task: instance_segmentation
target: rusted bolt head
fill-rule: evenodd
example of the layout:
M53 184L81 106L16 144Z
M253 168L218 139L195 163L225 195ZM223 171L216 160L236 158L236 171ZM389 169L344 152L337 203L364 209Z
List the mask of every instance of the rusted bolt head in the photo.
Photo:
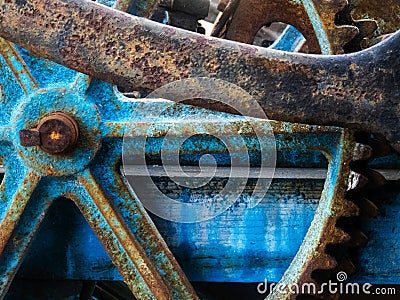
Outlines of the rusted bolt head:
M40 121L37 128L39 132L40 136L40 147L45 151L51 154L59 154L67 152L73 149L77 142L78 138L79 132L77 124L74 119L70 116L62 112L56 112L47 116Z
M19 134L21 146L25 147L40 146L41 149L51 154L59 154L71 151L77 142L79 132L77 124L72 117L62 112L54 112L42 119L38 124L37 128L20 130Z

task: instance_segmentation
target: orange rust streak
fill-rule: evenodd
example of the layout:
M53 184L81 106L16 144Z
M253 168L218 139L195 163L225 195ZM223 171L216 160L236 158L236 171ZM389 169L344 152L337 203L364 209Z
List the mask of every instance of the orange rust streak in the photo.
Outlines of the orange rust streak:
M19 221L28 203L33 192L37 186L41 178L42 177L33 172L28 172L21 184L19 188L12 201L11 205L2 221L0 225L0 253L3 253L4 249L7 244Z
M91 172L87 170L85 177L81 176L78 177L79 182L82 184L111 228L129 257L134 263L138 271L141 275L156 299L173 299L161 276L151 263L142 247L130 231L119 213L117 213L115 208L97 183Z

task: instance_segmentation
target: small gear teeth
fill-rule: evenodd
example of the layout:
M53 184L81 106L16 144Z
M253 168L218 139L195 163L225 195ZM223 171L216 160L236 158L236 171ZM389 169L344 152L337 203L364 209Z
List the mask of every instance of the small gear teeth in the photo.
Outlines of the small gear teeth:
M384 178L378 173L368 168L368 162L375 156L373 142L369 145L365 143L365 139L355 145L353 153L353 162L351 165L352 171L350 172L348 189L346 195L346 199L342 199L335 213L336 217L333 226L327 225L330 229L324 233L324 239L326 243L323 250L325 252L320 254L308 266L310 277L320 285L329 280L336 280L336 276L338 272L343 271L350 275L356 273L356 268L352 260L353 254L357 252L359 248L366 246L368 242L368 238L357 226L357 220L361 217L373 217L378 213L378 209L374 203L365 197L365 193L382 185ZM318 295L318 299L336 299L337 295Z
M363 217L372 218L377 216L379 211L378 207L371 201L364 197L360 197L359 199L354 200L354 203L359 207L360 211L360 217Z
M345 25L341 26L336 26L332 35L331 33L332 47L332 53L335 54L342 54L346 51L344 51L344 46L349 42L355 38L359 33L359 29L358 28L354 26Z
M366 38L375 36L374 35L374 33L378 28L377 22L373 20L366 19L362 19L360 20L354 21L354 25L359 29L359 36L357 37L357 41L359 41L360 45L360 49L364 48L363 47L362 44L365 39Z
M345 274L354 274L356 271L356 267L350 258L346 257L344 257L340 263L340 271L343 271L347 273Z
M355 161L364 161L369 160L372 156L372 147L368 145L360 143L356 143L355 150L354 148L353 156Z
M350 234L343 230L337 227L336 227L334 231L332 233L332 244L342 244L350 241L351 239L351 238Z
M357 172L351 171L351 173L349 179L348 191L352 191L361 190L365 188L368 185L369 181L367 177Z
M386 180L384 176L380 173L374 170L370 169L368 169L368 170L366 173L367 178L370 180L370 183L368 187L370 189L375 189L381 187L386 184Z
M318 270L331 270L337 267L338 265L337 260L329 254L324 253L320 255L320 261L315 263L315 268L318 268ZM310 279L314 281L316 280L312 279Z
M378 155L374 146L378 145L379 141L363 138L361 142L357 143L353 153L353 162L351 165L352 169L349 182L349 188L347 192L347 200L359 209L356 217L352 216L344 216L339 218L336 225L344 231L350 236L350 240L342 243L342 247L335 245L330 249L325 249L336 258L339 266L335 271L344 271L349 275L355 273L356 269L351 259L352 255L357 252L359 248L367 246L368 240L367 236L358 228L357 224L358 218L373 217L378 214L378 208L372 201L366 198L371 192L383 186L387 180L379 173L369 168L368 164L370 160Z
M322 20L324 21L324 25L329 36L329 42L330 40L332 54L340 54L344 53L344 46L353 39L359 34L359 29L352 24L336 24L336 17L348 4L347 0L321 0L319 1L315 1L316 5L317 6Z
M342 11L337 14L336 23L341 24L348 24L354 26L358 28L358 33L351 40L347 41L346 45L344 46L345 52L351 52L360 51L362 47L361 46L363 40L368 37L372 37L374 33L378 27L376 21L368 19L363 19L355 20L352 16L352 12L354 8L357 3L357 0L349 0L347 5Z
M400 2L397 0L387 0L383 1L377 0L349 0L348 5L337 15L337 24L349 24L355 26L359 29L359 34L349 43L345 47L346 52L355 52L369 47L382 40L381 37L394 32L400 27Z
M358 216L360 212L360 208L354 203L351 201L345 200L341 206L340 208L340 212L337 213L340 215L340 216L349 218L350 217Z

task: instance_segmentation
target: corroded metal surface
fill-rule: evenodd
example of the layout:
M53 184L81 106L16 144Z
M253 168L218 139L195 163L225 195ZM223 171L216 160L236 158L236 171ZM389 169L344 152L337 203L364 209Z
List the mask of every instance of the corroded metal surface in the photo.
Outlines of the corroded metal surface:
M114 208L109 196L105 194L95 178L91 172L85 172L77 178L85 190L85 192L81 192L78 197L71 195L69 197L75 200L83 214L89 221L98 235L102 237L101 240L124 278L125 282L132 288L135 295L141 299L173 299L173 296L157 270L148 258L146 254L146 249L143 249L138 241L129 231L129 229L118 212ZM105 230L102 220L97 216L93 217L93 211L97 211L111 227L111 232ZM121 260L117 256L124 256L124 254L129 257ZM128 267L134 263L134 268ZM81 199L88 199L87 203ZM108 245L115 245L113 248ZM147 288L150 291L144 292ZM122 245L122 249L118 244ZM131 271L138 270L135 272Z
M3 3L0 8L1 25L0 30L1 35L43 56L75 69L129 89L149 88L153 89L178 79L196 76L207 76L225 79L240 86L251 93L263 108L269 118L304 123L345 126L380 133L386 137L396 149L400 149L398 125L399 119L399 104L397 100L400 93L398 83L399 46L400 33L379 46L353 55L316 57L282 53L210 38L159 25L149 21L122 14L92 2L70 1L54 1L48 6L39 1L32 1L30 5L26 4L20 7L15 3ZM46 31L47 35L37 35L42 31Z
M3 36L56 61L127 88L156 88L175 79L199 76L207 76L226 79L249 91L271 118L318 124L333 124L381 133L400 149L397 126L399 118L398 55L399 34L383 45L356 55L333 58L285 54L199 36L116 12L91 2L73 1L34 1L0 1L0 31ZM6 76L0 79L2 85L20 84L22 94L7 92L15 97L14 102L3 101L0 106L6 112L1 117L1 153L6 169L6 177L1 186L2 208L0 274L3 274L1 295L5 293L50 205L60 196L72 199L81 211L133 292L140 299L197 299L193 289L137 198L127 186L126 178L119 173L122 137L132 119L130 114L140 105L144 105L147 112L163 110L168 101L125 101L108 85L81 75L65 75L58 88L48 85L41 89L14 47L4 41L3 61ZM364 236L358 232L351 234L337 225L341 220L358 216L356 191L363 175L350 172L353 159L367 159L362 148L356 146L352 131L347 129L273 122L274 134L283 136L280 148L294 149L293 143L301 150L317 150L323 152L329 161L328 179L313 222L300 249L281 282L287 285L316 282L314 271L345 269L349 274L353 268L351 262L338 254L327 251L333 246L363 245ZM56 157L36 147L26 150L17 138L22 129L31 128L45 116L59 111L72 116L81 130L76 148L62 157ZM174 128L172 120L179 114L188 115L201 109L176 104L176 114L154 125L143 121L143 115L136 115L133 120L138 126L127 134L136 137L162 138L169 129L176 138L196 131L196 126L212 127L226 133L224 123L182 124ZM225 115L226 122L237 128L248 138L254 135L248 118ZM226 107L200 101L201 106L224 111ZM274 294L271 298L295 297L287 292L285 296ZM214 144L210 143L207 150L221 151ZM243 99L233 93L232 99L248 103ZM306 134L309 139L301 139L295 134ZM175 90L172 84L169 93L173 99Z
M132 115L140 105L144 107L138 112L147 113L158 112L172 103L167 100L127 101L108 84L94 80L90 86L79 74L75 81L71 80L70 88L50 88L39 90L30 97L21 96L22 106L16 106L7 126L12 134L3 136L2 142L13 144L20 129L28 127L53 111L62 111L73 116L81 130L79 147L64 157L55 159L42 153L40 149L29 153L19 147L18 142L10 148L8 158L5 162L6 178L2 185L5 197L11 193L17 193L22 186L14 184L24 179L24 175L13 179L13 171L28 169L41 180L36 188L28 189L23 184L22 189L29 193L24 201L15 201L21 208L12 206L3 208L12 216L16 214L21 218L16 227L9 226L11 231L2 230L4 243L7 249L3 254L3 262L11 262L0 264L0 272L4 274L3 293L5 293L30 243L53 200L62 196L73 200L97 235L119 271L134 293L141 299L151 298L155 294L162 298L188 299L197 297L139 201L130 191L123 176L118 173L121 154L121 139L130 121L140 125L132 135L139 136L154 131L154 138L160 137L179 115L189 116L198 113L201 109L185 105L173 104L175 112L165 120L154 125L143 122L144 114ZM275 135L282 136L279 149L321 150L330 160L329 180L315 221L311 227L312 238L323 238L332 244L345 242L349 236L333 226L340 216L352 216L357 214L357 208L345 198L346 177L352 157L354 142L347 137L347 133L339 128L272 122ZM313 259L312 269L335 267L335 258L328 258L322 251L327 243L322 242L310 244L305 241L299 253ZM252 136L251 121L244 117L207 112L213 114L223 116L226 123L230 122L246 136ZM284 278L296 282L310 279L308 262L295 260L294 268L300 268L299 277ZM175 135L180 136L185 132L194 130L191 123L184 129L184 124L177 127ZM98 134L100 141L90 140L88 136ZM33 219L31 205L37 205ZM154 280L165 283L154 286ZM95 151L85 155L94 145ZM205 127L213 124L205 120ZM20 243L11 243L20 237ZM191 151L198 149L194 143ZM318 222L319 218L323 218L326 222ZM14 152L14 147L23 151ZM133 150L137 143L132 143ZM333 209L334 214L327 211ZM36 175L43 173L43 177Z

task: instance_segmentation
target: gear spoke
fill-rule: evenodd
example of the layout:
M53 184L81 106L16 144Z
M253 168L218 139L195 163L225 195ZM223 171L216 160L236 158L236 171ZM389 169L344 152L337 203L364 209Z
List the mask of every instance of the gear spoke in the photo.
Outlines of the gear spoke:
M0 195L2 218L0 225L0 253L2 253L5 247L17 225L33 193L42 177L31 171L29 171L22 175L18 176L20 174L9 174L7 169L5 177L0 188ZM17 178L16 178L12 175L17 175ZM14 186L17 188L12 188Z
M9 126L10 119L12 110L18 105L17 102L20 97L29 96L30 93L36 90L38 86L24 60L16 48L13 44L1 38L0 39L0 112L0 141L4 138L6 134L2 126Z
M164 280L176 299L197 299L194 290L162 238L140 202L129 188L127 179L119 173L119 158L121 154L122 142L114 144L107 143L106 147L107 153L115 153L114 157L109 155L100 156L96 161L93 171L94 176L101 182L107 183L102 186L104 192L111 200L114 206L118 208L126 223L133 232L143 249L147 249L149 258L157 270L161 271Z
M21 211L19 216L19 222L16 224L8 242L2 252L0 259L0 299L3 299L13 279L27 252L29 247L35 236L48 210L52 203L52 198L46 197L46 192L40 184L34 191L31 196L31 201L27 204L24 212ZM2 239L6 231L3 232L3 227L1 230Z
M96 232L106 249L109 253L111 257L127 283L138 298L143 299L172 299L172 295L162 279L160 274L147 257L146 253L127 226L111 201L98 184L90 171L85 171L78 179L83 187L78 196L73 199L81 210L85 217ZM119 253L119 255L114 254Z

